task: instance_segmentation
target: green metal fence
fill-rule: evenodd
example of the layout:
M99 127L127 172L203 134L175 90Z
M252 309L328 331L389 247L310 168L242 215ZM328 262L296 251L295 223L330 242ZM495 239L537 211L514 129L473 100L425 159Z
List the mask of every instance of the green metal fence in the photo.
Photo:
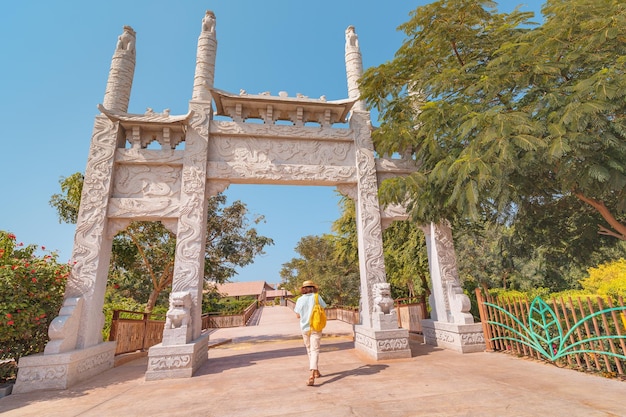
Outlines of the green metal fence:
M493 297L477 288L476 293L487 346L489 350L509 352L521 356L526 356L587 372L597 372L609 376L626 377L626 308L621 297L615 301L610 298L594 297L562 298L545 301L537 296L534 300L502 298Z

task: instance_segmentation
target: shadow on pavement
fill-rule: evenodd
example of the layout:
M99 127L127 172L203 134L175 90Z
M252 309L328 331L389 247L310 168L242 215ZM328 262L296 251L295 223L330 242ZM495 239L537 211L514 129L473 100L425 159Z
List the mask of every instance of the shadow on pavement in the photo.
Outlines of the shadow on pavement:
M322 382L316 382L316 386L321 386L333 383L338 381L344 378L354 376L366 376L375 374L380 372L388 368L388 365L381 364L375 365L367 365L363 365L354 369L333 373L321 376ZM329 377L333 378L326 380L324 379Z
M273 349L277 343L281 343L284 340L257 340L250 343L240 343L230 344L215 349L227 349L231 351L238 349L245 349L253 347L256 349L263 349L266 344L270 350L263 350L238 354L233 354L226 356L216 355L214 349L209 350L209 360L197 370L194 376L200 376L220 373L230 369L247 367L256 365L260 361L298 356L303 358L307 355L304 345L300 346L281 349ZM322 343L321 351L325 352L354 349L352 342ZM283 339L287 341L294 339Z
M441 348L430 345L428 345L420 341L413 340L409 340L409 347L411 351L411 357L414 358L420 356L425 356L435 352L445 350Z

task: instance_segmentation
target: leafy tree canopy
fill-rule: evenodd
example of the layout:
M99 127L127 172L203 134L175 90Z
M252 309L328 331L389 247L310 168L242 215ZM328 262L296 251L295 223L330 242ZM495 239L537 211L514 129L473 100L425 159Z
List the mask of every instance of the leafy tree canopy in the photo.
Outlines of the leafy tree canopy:
M525 201L548 202L567 196L574 196L595 209L603 218L601 232L625 240L624 210L626 206L626 127L625 123L626 95L626 3L615 1L570 0L550 0L543 6L544 24L532 24L533 14L526 12L497 13L496 2L485 0L441 0L414 10L408 22L400 26L407 38L392 61L366 71L361 81L361 90L368 105L380 111L381 127L373 134L378 153L389 154L410 152L421 168L413 176L386 181L381 192L386 201L405 201L408 197L413 218L421 222L460 218L477 220L490 213L517 213L513 208Z

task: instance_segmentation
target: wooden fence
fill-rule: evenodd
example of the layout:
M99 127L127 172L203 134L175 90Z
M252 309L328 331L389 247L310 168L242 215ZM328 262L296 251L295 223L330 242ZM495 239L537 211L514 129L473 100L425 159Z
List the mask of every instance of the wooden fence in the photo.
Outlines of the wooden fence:
M587 372L597 372L609 376L626 377L626 310L622 296L617 302L599 297L587 297L551 299L548 303L537 297L531 302L527 299L514 299L493 297L477 288L476 295L487 348L533 358Z
M124 310L114 310L111 324L111 328L109 336L109 341L117 341L115 355L132 352L140 350L146 350L162 341L163 331L165 320L151 320L151 313L142 313Z
M428 318L428 312L425 303L417 302L410 302L413 300L407 299L395 299L395 306L398 317L398 327L407 329L409 332L422 333L422 329L421 320Z
M258 307L257 301L255 301L246 308L242 314L232 315L225 315L203 314L202 317L202 329L205 330L211 328L223 328L245 326Z
M325 309L328 320L337 320L345 322L351 324L359 324L360 320L359 308L340 306L333 306Z
M152 320L149 313L143 313L124 310L114 310L109 337L109 341L117 341L115 355L138 351L144 351L162 341L165 320ZM206 314L202 314L202 331L211 328L236 327L245 325L257 308L257 302L255 301L240 315L219 316Z

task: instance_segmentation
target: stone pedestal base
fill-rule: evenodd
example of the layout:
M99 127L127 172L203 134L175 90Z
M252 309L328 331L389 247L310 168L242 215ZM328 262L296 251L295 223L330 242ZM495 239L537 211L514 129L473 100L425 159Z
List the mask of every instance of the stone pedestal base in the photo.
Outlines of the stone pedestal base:
M171 329L165 329L163 334L162 345L166 346L173 345L183 345L187 343L187 341L191 339L191 327L187 326Z
M161 343L151 347L148 353L148 368L145 375L145 381L175 378L189 378L202 364L208 360L208 335L204 335L188 344L164 346Z
M378 330L395 330L399 328L398 323L397 314L394 313L392 314L374 313L372 316L372 325L373 329Z
M391 330L376 330L359 325L355 325L355 348L361 351L376 360L380 360L404 358L411 358L411 353L409 343L408 330L399 328Z
M431 345L453 350L462 353L481 352L485 350L485 344L483 331L481 323L467 324L458 324L435 321L428 319L421 320L425 343Z
M79 382L87 379L113 367L116 342L106 342L84 349L80 349L58 354L37 354L20 358L18 365L18 373L13 393L24 393L39 390L65 389Z

